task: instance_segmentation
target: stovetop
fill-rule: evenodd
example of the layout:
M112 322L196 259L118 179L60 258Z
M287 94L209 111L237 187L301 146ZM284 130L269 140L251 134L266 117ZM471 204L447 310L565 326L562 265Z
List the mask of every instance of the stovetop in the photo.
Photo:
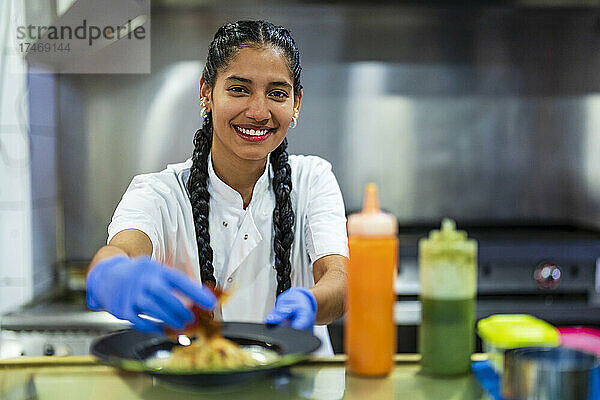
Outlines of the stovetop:
M478 240L478 282L477 313L480 318L496 313L529 313L559 325L574 324L600 324L600 232L591 228L568 224L543 224L509 223L503 225L461 224L457 221L458 229L465 230L469 237ZM430 229L439 229L438 225L400 225L399 236L399 265L396 286L399 302L396 308L397 320L410 324L419 323L420 305L417 300L420 287L418 273L418 239L428 236ZM551 267L557 279L549 285L539 278L539 271L545 266Z
M109 332L129 327L130 323L118 319L106 312L95 312L87 310L85 303L85 293L81 290L76 291L58 288L51 291L38 298L33 302L0 317L0 358L8 358L22 356L63 355L87 355L91 344L96 338Z

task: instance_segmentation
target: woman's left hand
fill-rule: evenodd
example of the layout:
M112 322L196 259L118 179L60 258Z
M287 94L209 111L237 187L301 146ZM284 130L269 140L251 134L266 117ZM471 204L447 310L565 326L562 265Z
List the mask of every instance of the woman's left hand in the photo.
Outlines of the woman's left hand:
M274 308L266 318L265 322L268 324L280 324L288 320L290 325L293 329L303 330L312 330L316 316L317 302L311 291L303 287L292 287L281 294L277 297Z

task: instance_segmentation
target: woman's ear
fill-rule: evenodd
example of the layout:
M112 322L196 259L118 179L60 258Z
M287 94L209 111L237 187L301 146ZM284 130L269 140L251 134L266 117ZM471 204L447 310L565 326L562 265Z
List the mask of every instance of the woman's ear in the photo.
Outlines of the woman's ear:
M302 99L303 93L303 89L300 89L299 95L294 97L294 108L299 114Z
M203 104L206 108L206 112L210 112L211 108L211 104L212 100L211 95L211 88L209 84L205 82L203 76L201 76L199 82L199 100L200 104Z

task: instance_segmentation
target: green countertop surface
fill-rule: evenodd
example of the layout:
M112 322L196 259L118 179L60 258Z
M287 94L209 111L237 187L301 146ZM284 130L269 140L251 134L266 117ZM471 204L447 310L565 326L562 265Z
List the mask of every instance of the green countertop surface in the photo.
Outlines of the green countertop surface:
M345 357L341 355L330 358L311 358L290 368L288 373L282 373L266 378L231 386L207 388L193 388L166 383L142 373L127 372L99 363L93 356L65 357L24 357L0 360L0 399L5 400L27 399L58 400L80 399L84 400L129 399L262 399L408 399L412 400L431 399L449 400L454 399L483 399L484 394L472 374L451 378L428 377L420 374L419 355L395 355L395 367L389 375L383 378L364 378L347 373L345 366ZM483 355L473 355L474 359L483 359Z

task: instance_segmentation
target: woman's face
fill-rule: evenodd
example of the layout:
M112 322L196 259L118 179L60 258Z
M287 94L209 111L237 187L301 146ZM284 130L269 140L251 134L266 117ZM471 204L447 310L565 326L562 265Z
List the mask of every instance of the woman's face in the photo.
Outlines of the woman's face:
M244 160L262 160L284 140L295 109L299 110L302 95L295 98L293 91L293 81L284 55L279 49L271 47L261 48L243 47L224 70L219 70L213 89L203 83L201 86L201 95L209 100L205 103L213 118L213 150L223 151Z

